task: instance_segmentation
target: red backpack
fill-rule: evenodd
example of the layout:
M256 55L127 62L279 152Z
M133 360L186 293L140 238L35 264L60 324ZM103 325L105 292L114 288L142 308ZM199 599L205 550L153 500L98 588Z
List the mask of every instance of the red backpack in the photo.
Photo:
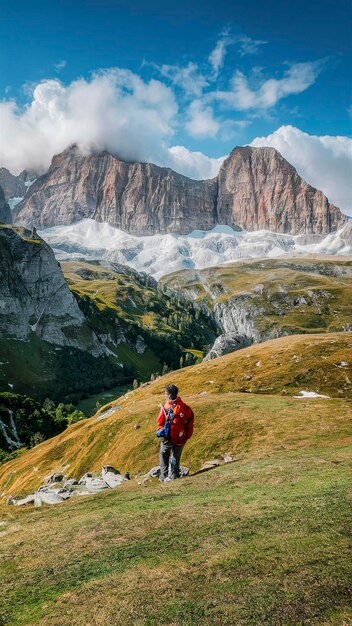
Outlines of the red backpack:
M163 412L165 417L164 432L163 436L175 445L183 445L192 436L193 432L194 413L191 408L187 405L178 397L176 400L167 402L165 407L162 407Z

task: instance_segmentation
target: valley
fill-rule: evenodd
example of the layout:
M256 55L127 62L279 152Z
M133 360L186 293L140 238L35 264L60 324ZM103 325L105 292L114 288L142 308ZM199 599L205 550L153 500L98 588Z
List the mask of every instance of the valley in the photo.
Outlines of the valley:
M116 264L105 267L99 263L65 264L65 276L51 249L35 232L11 226L1 226L0 231L1 264L0 357L1 364L0 377L1 392L11 390L43 400L50 395L56 400L79 401L82 395L93 394L118 386L132 384L133 380L149 380L151 375L179 367L181 358L190 364L203 356L206 348L212 344L216 335L216 326L201 312L194 319L192 304L177 298L164 297L157 289L157 284L152 278Z
M295 334L345 332L351 330L352 308L352 267L349 258L313 258L269 259L236 262L196 271L191 269L163 276L158 282L150 275L109 260L76 260L57 262L50 248L36 232L9 226L0 228L0 244L2 248L3 309L7 314L0 314L2 329L0 344L1 371L0 376L1 391L28 396L41 402L50 397L56 403L72 403L87 416L93 415L99 406L115 399L130 389L171 371L223 355L272 338ZM36 428L34 420L31 436L47 438L46 428ZM1 449L7 454L15 450L17 446L10 444ZM4 425L8 417L5 409L2 416ZM241 390L249 387L243 383Z
M181 357L187 365L202 359L208 348L216 338L217 326L206 313L195 309L191 300L186 300L181 293L166 295L160 290L156 281L149 275L140 273L118 263L100 262L74 262L61 263L63 272L70 290L75 296L88 321L90 326L122 363L133 368L138 379L144 381L149 380L151 374L161 374L169 369L178 369Z

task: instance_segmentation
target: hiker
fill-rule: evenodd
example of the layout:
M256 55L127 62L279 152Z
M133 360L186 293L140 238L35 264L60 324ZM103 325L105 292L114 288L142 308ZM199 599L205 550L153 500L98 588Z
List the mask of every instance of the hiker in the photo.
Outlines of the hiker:
M161 408L157 421L158 425L157 437L161 438L160 449L160 476L159 480L162 482L169 481L180 477L180 460L183 448L186 442L192 435L193 431L194 415L192 409L182 401L178 394L178 389L176 385L171 384L165 386L166 398L166 402L164 406L160 404Z

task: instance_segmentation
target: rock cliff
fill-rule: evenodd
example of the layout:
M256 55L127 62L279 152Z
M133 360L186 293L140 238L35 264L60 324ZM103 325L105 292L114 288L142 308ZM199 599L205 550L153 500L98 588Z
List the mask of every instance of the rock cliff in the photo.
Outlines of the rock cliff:
M35 174L31 174L24 169L19 175L15 175L10 172L7 168L2 167L0 170L0 184L4 190L5 196L8 200L14 198L22 198L24 197L31 182L36 176Z
M126 163L106 152L83 157L76 148L71 148L54 157L49 171L34 182L25 199L15 208L16 222L43 227L62 224L70 224L88 217L101 222L107 222L113 226L134 234L148 234L174 232L188 232L196 228L211 229L216 223L215 213L217 185L216 179L207 181L194 181L167 168L161 168L149 163Z
M35 232L18 227L2 226L0 230L0 331L2 339L28 340L33 333L40 339L59 346L72 346L98 354L103 352L92 332L87 326L86 320L67 284L51 249Z
M11 223L12 219L11 212L10 208L6 200L4 192L1 186L0 187L0 222L3 223Z
M218 177L217 217L219 223L231 225L235 224L246 230L253 231L263 229L281 233L302 234L325 234L338 229L347 221L338 208L331 204L323 193L309 185L300 177L294 167L274 148L260 148L242 147L234 150L222 165Z
M32 184L25 197L14 209L15 221L20 224L44 227L74 223L84 218L92 218L98 221L104 221L131 234L146 235L158 233L188 233L195 229L208 230L219 224L250 230L267 229L277 232L296 234L326 234L343 226L347 219L334 205L330 204L322 192L315 189L302 180L295 169L273 148L236 147L223 164L217 177L211 180L199 181L192 180L169 169L146 163L127 163L106 152L82 156L76 147L71 147L54 157L49 170Z
M81 306L82 302L69 288L52 250L38 235L34 229L30 231L21 227L0 225L0 391L11 391L42 400L47 397L59 400L77 398L82 393L96 393L107 387L126 383L126 373L124 367L106 344L103 334L96 333ZM120 330L116 321L116 336Z

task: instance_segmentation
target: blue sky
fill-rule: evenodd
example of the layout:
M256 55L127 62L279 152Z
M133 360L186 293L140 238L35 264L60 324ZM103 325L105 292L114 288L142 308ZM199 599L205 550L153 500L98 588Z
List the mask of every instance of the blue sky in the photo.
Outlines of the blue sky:
M175 165L165 151L175 146L199 152L214 160L227 154L234 146L272 135L281 127L293 127L310 136L349 136L351 131L350 44L351 11L346 0L320 1L235 0L160 2L101 0L62 0L19 2L1 0L0 43L1 64L0 77L1 100L8 105L2 109L1 126L11 130L13 149L24 156L18 160L18 169L31 161L30 144L48 159L49 152L61 149L66 141L82 141L77 129L80 109L86 122L87 144L120 151L123 158L151 159L162 164ZM17 162L15 153L7 161L15 170ZM191 166L183 168L184 173L195 174ZM210 172L199 165L199 174ZM287 133L280 144L290 142ZM99 99L112 105L106 108L104 103L96 104ZM103 127L101 118L112 122ZM51 138L59 133L60 142ZM179 151L173 158L182 158ZM73 100L77 109L72 112Z

